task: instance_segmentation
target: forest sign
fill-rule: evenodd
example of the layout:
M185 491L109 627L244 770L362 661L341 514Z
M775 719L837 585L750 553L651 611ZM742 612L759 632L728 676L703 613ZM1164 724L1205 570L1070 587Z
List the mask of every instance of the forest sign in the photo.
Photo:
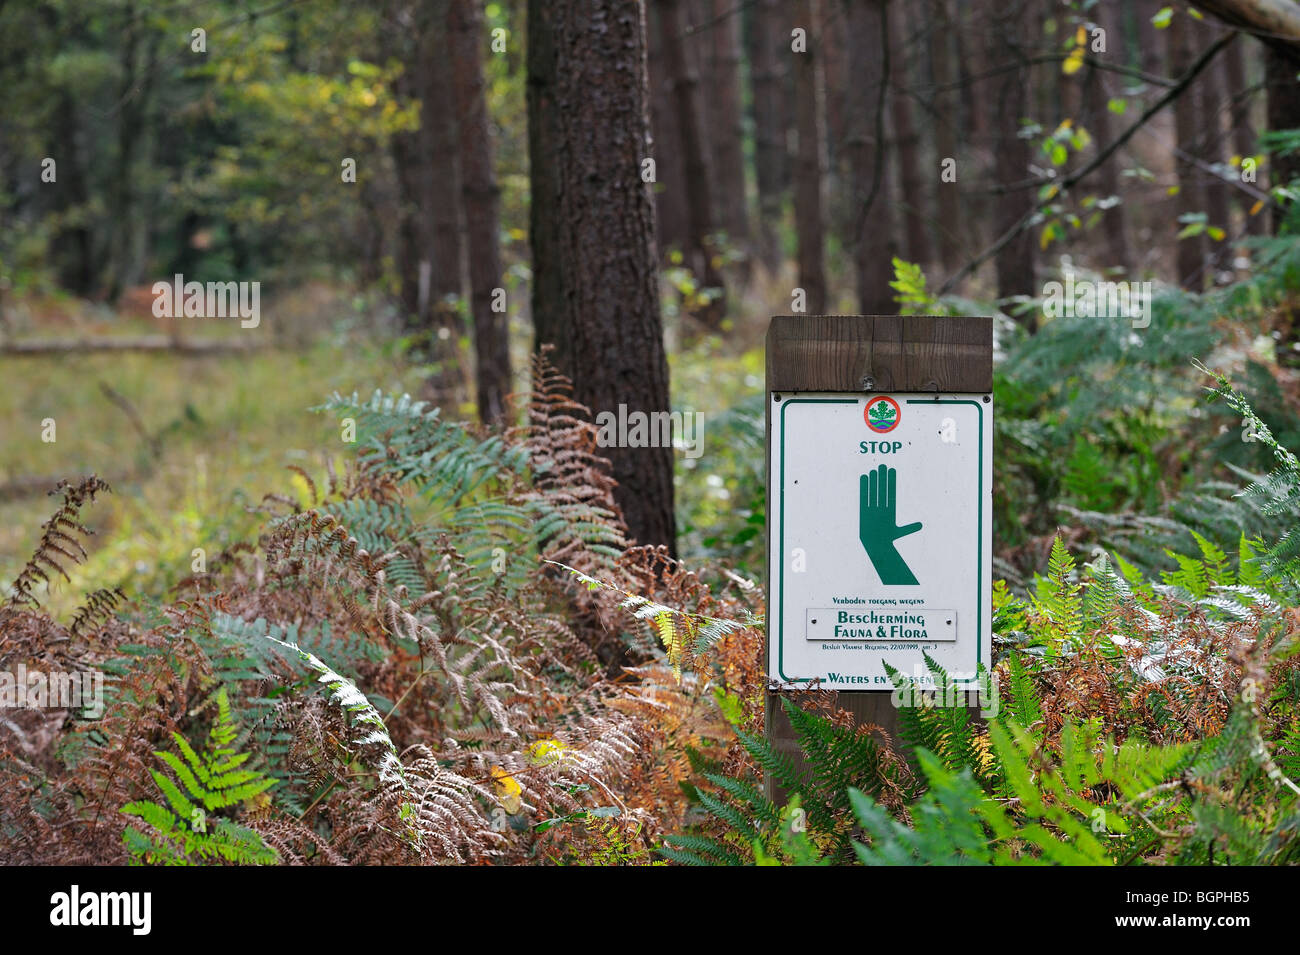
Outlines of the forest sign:
M773 391L770 395L768 679L785 686L818 685L839 690L892 690L885 663L925 685L930 682L923 655L928 654L957 682L974 684L979 665L989 666L991 647L992 402L989 393L855 393Z

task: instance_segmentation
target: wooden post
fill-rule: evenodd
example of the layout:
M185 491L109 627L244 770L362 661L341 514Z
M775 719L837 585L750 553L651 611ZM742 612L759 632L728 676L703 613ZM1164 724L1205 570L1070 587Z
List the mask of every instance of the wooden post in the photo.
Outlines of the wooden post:
M988 317L886 316L777 316L772 319L766 339L768 553L772 556L771 537L774 525L772 465L773 412L794 393L839 393L859 400L863 394L881 393L938 399L943 395L992 395L992 319ZM889 690L839 691L837 707L850 711L858 722L875 723L897 740L900 721ZM775 691L767 691L766 735L775 748L801 763L801 752ZM765 661L772 636L773 568L770 557L768 588L768 639L765 643ZM787 795L767 780L768 795L782 803Z

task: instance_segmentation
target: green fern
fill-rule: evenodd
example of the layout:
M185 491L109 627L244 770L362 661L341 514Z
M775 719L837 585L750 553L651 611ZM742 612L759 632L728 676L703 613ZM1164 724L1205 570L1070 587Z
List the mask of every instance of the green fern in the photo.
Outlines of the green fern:
M715 793L695 790L704 811L721 824L724 834L720 839L694 833L667 836L661 855L683 864L819 864L851 861L852 815L848 792L852 786L879 796L886 791L905 795L911 786L898 760L888 758L880 743L862 729L838 726L782 697L781 704L794 731L807 768L800 768L788 754L778 752L766 738L737 730L738 739L771 784L792 794L790 802L783 811L752 782L707 772L704 777L719 791Z
M217 717L209 734L208 745L200 755L180 733L172 733L181 757L169 752L154 753L173 773L173 777L152 769L151 775L166 800L166 806L150 801L134 801L123 806L120 812L138 819L142 825L127 826L122 837L136 864L192 865L219 861L242 865L278 863L279 854L265 844L259 835L228 818L212 815L255 799L277 783L257 770L242 768L251 755L235 750L239 730L231 715L227 693L223 687L217 694Z
M902 738L916 748L923 748L936 755L951 769L969 768L978 779L986 771L978 738L979 734L967 704L970 687L954 682L946 671L927 653L922 653L925 663L932 676L933 685L924 685L901 673L885 661L883 665L894 687L894 699L897 704ZM974 689L987 701L993 688L987 671L981 664Z
M1082 620L1081 587L1076 576L1076 567L1074 559L1058 536L1053 541L1047 576L1038 578L1034 605L1050 622L1058 633L1068 635L1078 633Z
M1099 723L1068 725L1062 731L1060 759L1051 759L1034 736L1010 720L989 726L995 761L1005 779L1006 805L986 794L968 768L954 769L926 749L917 752L918 761L930 788L910 810L913 826L904 826L888 816L867 795L850 793L855 815L869 841L855 844L857 858L867 864L1016 864L1029 862L1076 865L1107 865L1133 844L1125 809L1133 803L1144 809L1152 800L1151 791L1168 779L1187 758L1187 747L1150 747L1132 739L1119 746L1101 738Z

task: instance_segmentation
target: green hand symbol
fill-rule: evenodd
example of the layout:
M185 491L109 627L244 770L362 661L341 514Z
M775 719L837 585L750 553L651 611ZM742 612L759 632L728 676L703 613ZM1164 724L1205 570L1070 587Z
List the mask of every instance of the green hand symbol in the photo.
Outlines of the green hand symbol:
M893 544L896 540L921 530L922 524L917 522L901 527L897 526L896 510L897 502L897 471L881 464L877 469L861 476L860 481L860 539L874 568L884 585L917 585L918 581Z

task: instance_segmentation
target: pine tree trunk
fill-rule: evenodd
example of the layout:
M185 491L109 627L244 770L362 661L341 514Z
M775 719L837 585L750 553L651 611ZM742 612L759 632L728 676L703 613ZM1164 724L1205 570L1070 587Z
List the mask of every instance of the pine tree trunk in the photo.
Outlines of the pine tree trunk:
M656 168L654 189L657 217L657 239L660 261L664 261L668 250L675 247L680 250L686 246L688 233L685 182L676 111L672 99L672 81L667 71L663 54L663 28L661 11L657 4L651 3L648 7L649 41L648 67L653 141L653 156Z
M853 251L859 311L863 314L892 314L898 310L889 284L893 275L892 259L897 253L889 177L890 164L882 127L887 103L881 100L881 87L885 81L884 62L885 45L888 41L886 18L887 0L857 0L846 4L847 34L855 54L850 61L847 133L845 150L854 186L848 210L852 227L849 244Z
M921 158L920 138L912 118L911 90L907 59L909 46L908 23L905 16L906 4L890 3L888 7L888 21L890 54L890 100L902 197L900 209L904 219L907 260L926 267L933 257L923 200L926 193L926 177Z
M574 397L597 413L625 408L648 413L669 410L668 375L659 308L652 197L641 177L641 162L649 153L645 25L642 6L622 0L528 0L527 91L531 193L530 226L534 270L533 313L537 344L554 343L553 361L574 383ZM616 495L632 535L640 544L663 545L675 554L672 447L603 448L618 484Z
M1113 139L1106 74L1092 66L1084 80L1085 110L1083 124L1092 134L1095 148L1102 148ZM1101 211L1101 226L1105 240L1105 266L1125 270L1131 269L1132 257L1126 224L1125 208L1122 202ZM1096 170L1097 192L1103 199L1120 195L1118 157L1112 157ZM1104 23L1108 45L1119 41L1120 34L1108 23Z
M711 0L712 21L706 32L712 43L710 96L711 134L720 226L725 230L731 243L743 247L747 245L750 237L746 196L746 175L744 158L740 67L741 63L741 20L731 0Z
M698 73L688 58L684 42L686 24L680 0L656 0L660 15L664 65L672 84L674 109L685 177L687 233L684 251L687 265L706 288L726 289L715 263L710 236L715 230L714 205L712 192L713 172L704 132L704 104ZM694 313L708 325L717 327L725 313L725 295Z
M956 55L953 48L953 18L949 0L930 0L930 53L935 91L932 102L935 114L933 125L937 158L941 165L945 159L957 159L958 130L963 129L965 114L957 91L947 89L954 81L955 71L953 67ZM952 222L948 216L938 215L935 220L938 237L939 257L945 271L951 272L960 265L960 240L959 223ZM932 185L934 210L942 211L949 208L957 195L958 184L943 182L936 167L927 179Z
M1232 151L1242 158L1254 156L1257 150L1257 140L1250 113L1252 97L1246 94L1248 83L1243 50L1249 49L1254 60L1263 52L1255 40L1246 36L1241 36L1222 51L1224 89L1233 100L1230 110L1230 120L1232 131ZM1266 219L1263 214L1250 214L1257 200L1239 189L1236 194L1246 233L1254 236L1263 235L1267 230Z
M390 138L390 149L396 176L397 198L395 266L398 280L398 296L402 311L402 322L405 329L412 331L422 326L427 318L420 292L420 262L427 258L432 222L426 218L421 183L422 160L419 129L398 131ZM420 97L419 78L414 68L418 55L408 45L416 45L414 40L404 37L399 41L384 33L383 56L398 59L405 65L394 84L397 97L403 104Z
M1211 166L1221 163L1224 157L1224 118L1228 110L1228 100L1223 88L1221 64L1213 64L1196 79L1197 108L1200 115L1200 133L1197 144L1197 157ZM1223 229L1226 234L1232 232L1230 191L1235 191L1233 187L1214 174L1201 170L1208 225ZM1206 243L1207 259L1206 280L1215 284L1217 271L1225 264L1231 265L1232 245L1226 238L1220 242L1207 235ZM1216 23L1202 22L1192 31L1197 50L1210 46L1222 35L1224 28Z
M781 54L780 42L782 22L777 0L758 0L753 5L749 42L751 69L755 149L755 177L758 200L760 255L769 272L777 270L781 259L777 230L782 212L787 155L786 124L783 89L787 58Z
M463 328L457 304L465 289L462 280L462 195L458 157L455 99L452 84L449 39L447 31L449 0L428 0L430 20L421 66L424 76L421 116L422 171L423 214L431 220L429 309L430 355L434 363L429 383L438 401L456 402L466 390L457 354Z
M464 388L457 352L461 329L455 301L462 295L461 202L455 107L451 82L447 25L449 0L431 0L427 3L398 3L394 17L410 29L392 41L387 53L402 60L404 69L395 86L400 98L420 100L420 128L396 134L390 144L398 185L397 262L400 295L406 328L415 334L415 348L423 353L431 368L426 384L435 403L458 402Z
M1157 76L1161 74L1163 66L1161 52L1164 46L1160 36L1164 31L1157 29L1153 22L1153 18L1162 8L1164 0L1134 0L1133 4L1139 53L1140 53L1139 66L1146 73ZM1176 8L1175 20L1183 11Z
M807 314L824 314L828 303L828 295L824 259L824 223L822 193L823 130L820 49L818 45L820 0L794 0L792 28L799 27L806 31L807 49L803 52L793 52L796 99L796 124L798 143L795 165L795 215L798 246L798 280L807 297Z
M988 63L1005 62L1008 57L1019 60L1021 67L989 82L994 99L989 105L989 121L994 138L992 179L1003 188L1023 182L1031 176L1032 151L1029 141L1019 135L1021 119L1026 116L1029 107L1030 45L1039 39L1031 27L1037 23L1037 10L1029 0L1009 0L992 8L988 34ZM1036 293L1034 232L1024 228L996 254L995 263L998 297L1004 300L1019 296L1033 297ZM1029 209L1035 198L1034 189L1006 189L996 196L994 215L995 233L1000 236L1013 228ZM1031 310L1022 319L1030 330L1035 329Z
M1269 44L1265 58L1267 101L1267 129L1279 130L1300 128L1300 83L1296 78L1300 68L1300 57ZM1270 156L1269 177L1273 188L1285 186L1300 177L1300 152L1284 156L1274 154ZM1273 206L1271 214L1271 231L1279 235L1287 217L1285 207Z
M486 39L478 0L451 0L448 22L461 163L476 367L476 394L479 417L485 423L503 422L511 383L507 312L493 310L497 288L503 288L499 244L499 192L494 173L481 48Z
M1181 154L1175 160L1179 189L1176 206L1178 217L1206 211L1200 174L1188 157L1194 155L1202 122L1193 88L1186 91L1174 101L1174 113L1176 142ZM1198 291L1202 289L1205 261L1205 243L1203 235L1194 235L1176 241L1176 278L1182 287ZM1175 77L1183 75L1193 62L1191 19L1180 10L1175 13L1168 28L1168 74ZM1183 228L1184 222L1176 221L1171 227L1171 236Z

